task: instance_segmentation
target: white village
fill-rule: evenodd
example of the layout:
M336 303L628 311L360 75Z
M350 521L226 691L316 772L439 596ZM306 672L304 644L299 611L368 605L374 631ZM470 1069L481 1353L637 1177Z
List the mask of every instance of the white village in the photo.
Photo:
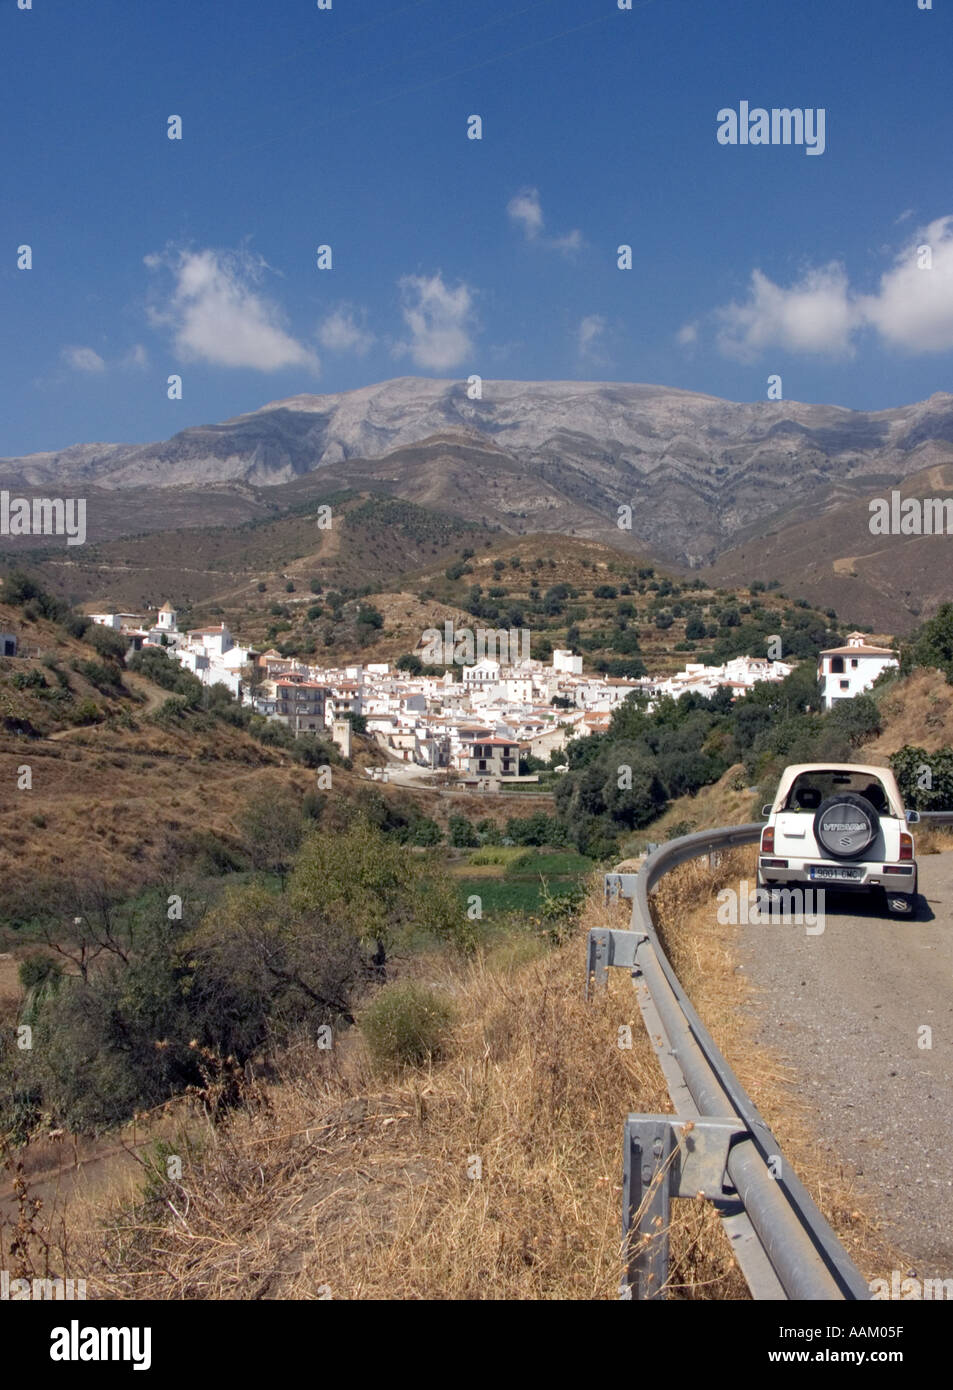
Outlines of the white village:
M92 620L127 635L131 651L161 648L206 685L223 684L235 698L265 717L284 723L294 735L327 736L349 757L354 716L384 751L394 771L374 770L379 777L453 773L459 783L494 791L503 779L537 780L533 774L520 775L520 760L528 755L548 763L570 740L607 731L613 711L633 694L644 696L648 711L660 699L693 693L708 698L725 689L733 699L746 695L758 682L782 682L795 667L781 660L741 655L715 667L693 662L666 678L623 679L584 673L582 657L562 648L554 651L549 666L524 654L529 642L516 643L517 633L478 631L478 659L438 676L405 672L389 661L329 668L306 664L271 650L259 652L233 637L225 623L180 632L175 609L167 601L155 614L111 613L89 614ZM898 663L890 649L869 646L863 632L850 633L845 646L820 653L818 670L825 706L868 690L881 671ZM418 646L428 662L440 651L440 633L424 633ZM473 648L471 632L444 632L446 661L454 659L453 639L465 635ZM479 657L484 644L499 655Z

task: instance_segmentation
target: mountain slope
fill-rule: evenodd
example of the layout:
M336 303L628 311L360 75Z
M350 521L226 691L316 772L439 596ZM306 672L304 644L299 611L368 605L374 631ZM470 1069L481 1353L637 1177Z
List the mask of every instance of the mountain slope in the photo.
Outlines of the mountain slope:
M183 430L166 442L141 445L79 445L61 452L0 460L0 486L87 494L90 539L257 521L287 514L336 488L382 493L513 534L549 532L599 539L682 566L724 565L725 577L741 580L766 568L794 584L807 556L818 555L819 526L829 537L824 553L841 559L868 553L856 538L847 546L833 535L842 521L855 538L869 495L936 475L953 460L953 395L940 392L924 402L873 413L792 402L734 403L686 391L623 383L486 381L481 401L469 400L463 382L403 378L345 393L294 396L225 422ZM931 549L896 536L884 549L885 563L865 562L855 615L889 627L933 601L932 591L916 593L921 568L935 569ZM3 539L2 550L23 552L38 545L36 538ZM847 597L839 580L829 600L840 609ZM631 507L631 530L619 528L620 507ZM896 584L896 556L901 547L905 555ZM769 552L785 552L775 569Z

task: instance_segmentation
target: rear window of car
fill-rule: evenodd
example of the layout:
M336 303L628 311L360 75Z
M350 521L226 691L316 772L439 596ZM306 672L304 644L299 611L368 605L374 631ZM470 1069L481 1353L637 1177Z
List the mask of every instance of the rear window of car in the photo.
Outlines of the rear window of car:
M889 804L886 792L881 782L867 773L849 773L831 770L819 771L799 774L792 785L784 805L783 810L806 811L816 810L823 800L837 793L850 792L868 799L876 812L889 813Z

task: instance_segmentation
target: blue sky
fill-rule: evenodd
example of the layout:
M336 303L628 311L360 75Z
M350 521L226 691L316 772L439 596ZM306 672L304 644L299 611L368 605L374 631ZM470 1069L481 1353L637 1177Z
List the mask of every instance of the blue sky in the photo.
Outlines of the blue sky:
M920 11L917 0L723 0L649 0L623 12L613 0L334 0L329 12L310 0L55 1L2 0L1 25L4 199L0 208L0 369L3 375L0 454L13 455L91 440L150 441L303 391L334 392L401 375L658 382L745 401L766 397L768 375L781 374L785 398L881 409L951 389L953 360L953 3ZM719 144L717 112L740 104L826 111L823 155L800 146ZM182 375L183 400L167 400L168 374ZM331 244L333 269L316 269L318 245ZM617 269L618 245L632 245L632 271ZM470 115L483 117L483 140L466 138ZM167 139L168 116L182 116L182 140ZM17 268L19 246L32 247L33 269ZM932 269L917 265L919 245L931 246Z

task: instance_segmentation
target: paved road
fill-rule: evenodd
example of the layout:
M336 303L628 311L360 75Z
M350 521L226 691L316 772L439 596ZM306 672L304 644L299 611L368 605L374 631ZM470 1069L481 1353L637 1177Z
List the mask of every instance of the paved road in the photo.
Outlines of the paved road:
M788 1058L799 1074L799 1087L823 1147L837 1156L873 1199L890 1238L916 1262L920 1277L953 1277L953 853L925 856L920 862L920 898L915 921L885 918L871 899L828 892L824 934L809 937L802 926L740 926L738 955L755 988L754 1008L761 1040ZM932 1048L917 1046L923 1025L932 1029Z

